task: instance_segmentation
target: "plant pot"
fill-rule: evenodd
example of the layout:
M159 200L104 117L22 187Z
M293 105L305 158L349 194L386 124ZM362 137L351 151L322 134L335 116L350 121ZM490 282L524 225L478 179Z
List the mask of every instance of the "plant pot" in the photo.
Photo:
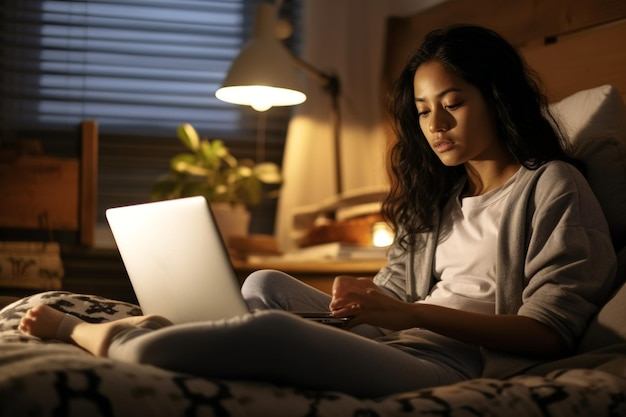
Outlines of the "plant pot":
M228 203L210 203L211 209L213 213L224 242L228 245L230 238L236 236L247 236L250 220L250 213L244 205L232 205Z

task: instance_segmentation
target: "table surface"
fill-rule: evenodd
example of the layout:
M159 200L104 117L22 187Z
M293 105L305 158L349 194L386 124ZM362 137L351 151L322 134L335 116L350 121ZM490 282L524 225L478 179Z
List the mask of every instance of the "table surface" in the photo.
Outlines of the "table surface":
M330 294L332 290L332 284L335 278L340 275L349 275L363 277L372 277L386 264L386 260L382 259L362 260L326 260L304 261L284 261L271 259L261 261L247 262L239 260L233 260L233 265L240 281L243 282L249 274L257 270L266 269L272 269L284 272L320 290Z
M284 261L273 259L264 260L249 262L238 260L233 260L233 265L236 270L241 271L250 271L262 269L275 269L287 272L318 273L328 274L326 273L348 274L362 272L367 272L373 275L386 264L386 259L350 260L318 260L296 261Z

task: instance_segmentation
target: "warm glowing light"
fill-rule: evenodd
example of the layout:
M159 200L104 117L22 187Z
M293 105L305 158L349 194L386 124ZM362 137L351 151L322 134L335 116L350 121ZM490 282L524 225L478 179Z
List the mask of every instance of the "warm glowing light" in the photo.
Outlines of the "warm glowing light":
M394 238L394 234L392 230L389 225L385 222L375 222L372 227L372 242L373 246L380 247L384 247L388 246L392 244Z
M258 111L265 111L275 106L290 106L300 104L306 100L306 95L299 91L283 88L273 87L257 85L239 86L234 86L222 87L216 91L216 97L221 100L227 102L240 105L249 105Z

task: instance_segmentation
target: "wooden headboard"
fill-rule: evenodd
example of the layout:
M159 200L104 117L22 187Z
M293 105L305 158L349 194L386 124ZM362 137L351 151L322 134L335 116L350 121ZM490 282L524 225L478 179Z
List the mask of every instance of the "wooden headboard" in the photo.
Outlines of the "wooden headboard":
M496 31L521 50L530 66L538 72L548 90L549 100L554 102L583 89L609 84L615 86L626 100L626 1L619 0L449 0L434 7L410 16L389 18L387 24L386 55L384 70L384 82L387 90L399 75L408 58L421 43L426 33L435 29L458 23L475 24L490 28Z

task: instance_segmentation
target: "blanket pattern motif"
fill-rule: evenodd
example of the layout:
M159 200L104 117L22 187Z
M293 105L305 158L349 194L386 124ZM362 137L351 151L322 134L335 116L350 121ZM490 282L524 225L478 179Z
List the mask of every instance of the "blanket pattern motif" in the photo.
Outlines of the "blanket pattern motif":
M20 319L29 308L42 302L91 322L99 322L141 314L141 310L136 305L94 296L54 291L35 295L16 302L0 311L0 416L40 415L92 416L132 416L141 415L164 416L300 416L304 417L327 416L381 417L386 416L448 416L452 417L517 415L532 416L626 416L626 380L601 371L573 369L554 372L545 376L520 376L504 380L482 378L451 385L409 392L376 399L360 399L338 392L305 390L257 381L228 381L166 371L147 365L135 364L94 357L74 346L54 341L44 341L20 333L17 329Z

